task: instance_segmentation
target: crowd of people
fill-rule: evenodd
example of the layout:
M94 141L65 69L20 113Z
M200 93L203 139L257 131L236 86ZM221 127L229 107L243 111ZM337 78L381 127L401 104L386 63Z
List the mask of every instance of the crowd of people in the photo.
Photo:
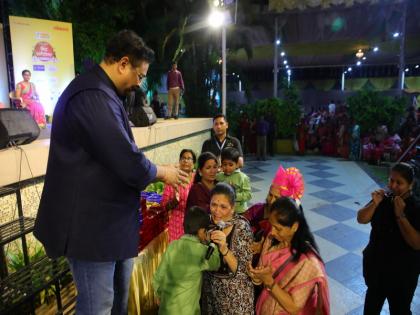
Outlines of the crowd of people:
M349 115L347 108L344 104L336 106L332 100L327 109L313 110L301 119L296 132L297 146L297 150L300 154L311 153L318 153L327 156L333 156L356 160L363 160L375 164L379 164L383 161L396 161L407 149L415 139L420 132L420 110L417 110L412 106L408 109L404 120L396 132L391 132L389 126L381 125L362 134L360 125ZM415 147L404 158L405 161L413 157L415 153Z
M241 170L245 162L239 139L227 135L228 122L222 114L213 119L213 136L203 143L201 154L197 158L191 149L181 150L179 157L180 166L156 165L136 146L122 99L141 84L154 57L153 51L133 31L123 30L110 39L102 62L78 77L65 89L56 106L51 134L49 158L42 195L33 233L51 258L67 257L77 290L76 314L127 314L129 286L134 257L138 255L139 215L139 192L156 179L166 184L162 203L169 213L169 229L170 243L153 278L153 287L159 299L159 314L279 314L330 314L328 283L325 267L305 216L301 199L304 192L303 178L298 169L279 167L269 188L265 202L248 207L251 197L250 180ZM391 314L408 314L420 263L420 211L410 192L413 179L412 169L407 164L398 164L391 173L388 194L383 191L372 192L372 201L358 213L359 223L372 222L372 235L364 254L364 274L368 289L365 314L377 314L385 299L392 300L397 289L404 293L404 302L391 309ZM383 285L390 273L389 269L400 269L387 285ZM386 267L376 268L388 260Z

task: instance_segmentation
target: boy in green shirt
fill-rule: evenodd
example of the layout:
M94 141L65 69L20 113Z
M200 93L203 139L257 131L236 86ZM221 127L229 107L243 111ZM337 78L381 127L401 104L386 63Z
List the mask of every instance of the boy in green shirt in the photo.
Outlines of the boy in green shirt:
M226 183L234 187L236 195L235 212L239 214L243 214L248 208L247 202L252 199L250 180L248 176L240 170L238 162L240 157L239 151L234 148L229 147L224 149L221 154L221 158L222 168L223 172L218 173L216 177L217 181Z
M202 271L213 271L218 269L220 264L219 252L216 245L209 259L205 259L209 246L202 243L207 243L207 230L211 223L208 213L203 209L199 207L191 207L187 212L184 219L184 228L185 234L178 240L172 241L163 255L161 262L153 278L153 285L156 295L160 299L159 314L188 315L197 315L201 314L199 302L201 293L202 279Z

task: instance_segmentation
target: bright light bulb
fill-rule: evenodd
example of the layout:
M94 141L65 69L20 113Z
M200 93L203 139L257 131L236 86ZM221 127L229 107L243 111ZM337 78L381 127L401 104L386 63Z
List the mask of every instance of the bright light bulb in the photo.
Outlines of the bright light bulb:
M407 68L406 67L405 72L409 72L409 68Z
M363 57L362 60L366 60L366 57Z
M288 61L287 63L287 60L284 60L283 63L285 65L287 65Z
M375 52L379 51L379 49L376 45L373 49L374 53Z
M394 34L393 32L393 37L396 38L400 36L400 33L399 32L395 32Z
M288 68L287 73L290 77L291 73L291 70L289 69Z
M280 45L281 42L278 38L276 41L276 45Z
M416 65L415 68L418 69L419 67L419 65Z
M361 61L357 61L356 65L359 66L362 64Z
M352 70L352 68L350 67L346 70L349 72L353 71Z
M288 67L290 66L286 65L286 69L290 68Z
M223 25L224 21L224 14L220 11L214 10L209 16L207 21L210 26L216 28L217 28Z
M283 50L280 55L283 57L285 56L285 52Z

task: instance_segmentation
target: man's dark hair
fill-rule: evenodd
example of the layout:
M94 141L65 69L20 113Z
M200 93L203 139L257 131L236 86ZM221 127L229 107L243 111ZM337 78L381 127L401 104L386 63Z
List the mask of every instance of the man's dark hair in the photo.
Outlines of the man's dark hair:
M207 229L211 223L210 217L208 213L203 209L202 208L197 206L194 206L187 210L184 220L184 230L186 234L197 235L198 231L202 228Z
M173 65L177 65L177 63L178 62L174 61L170 64L173 66Z
M146 45L141 37L138 36L134 31L128 30L122 30L112 37L108 42L106 49L104 60L108 63L118 62L122 57L127 56L131 62L132 66L138 66L140 61L144 61L150 64L154 61L154 51L147 46Z
M216 119L221 118L222 118L226 121L224 122L227 122L227 119L225 115L223 114L218 114L214 116L213 119L213 123Z
M238 150L234 148L226 148L222 150L221 155L221 159L222 163L224 160L230 160L236 163L238 163L239 159L241 156Z

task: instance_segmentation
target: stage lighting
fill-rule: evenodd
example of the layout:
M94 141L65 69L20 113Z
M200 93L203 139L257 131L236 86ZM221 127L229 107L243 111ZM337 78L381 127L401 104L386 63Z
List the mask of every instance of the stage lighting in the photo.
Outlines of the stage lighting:
M393 37L396 38L400 36L400 33L399 32L395 32L394 34L393 32Z
M350 67L346 70L349 72L351 72L352 71L352 67Z
M280 45L281 42L278 38L276 41L276 45Z
M283 57L285 56L285 52L283 50L280 55Z
M356 65L359 66L361 66L362 62L361 61L357 61Z
M374 53L375 52L379 51L379 49L376 45L373 49Z

